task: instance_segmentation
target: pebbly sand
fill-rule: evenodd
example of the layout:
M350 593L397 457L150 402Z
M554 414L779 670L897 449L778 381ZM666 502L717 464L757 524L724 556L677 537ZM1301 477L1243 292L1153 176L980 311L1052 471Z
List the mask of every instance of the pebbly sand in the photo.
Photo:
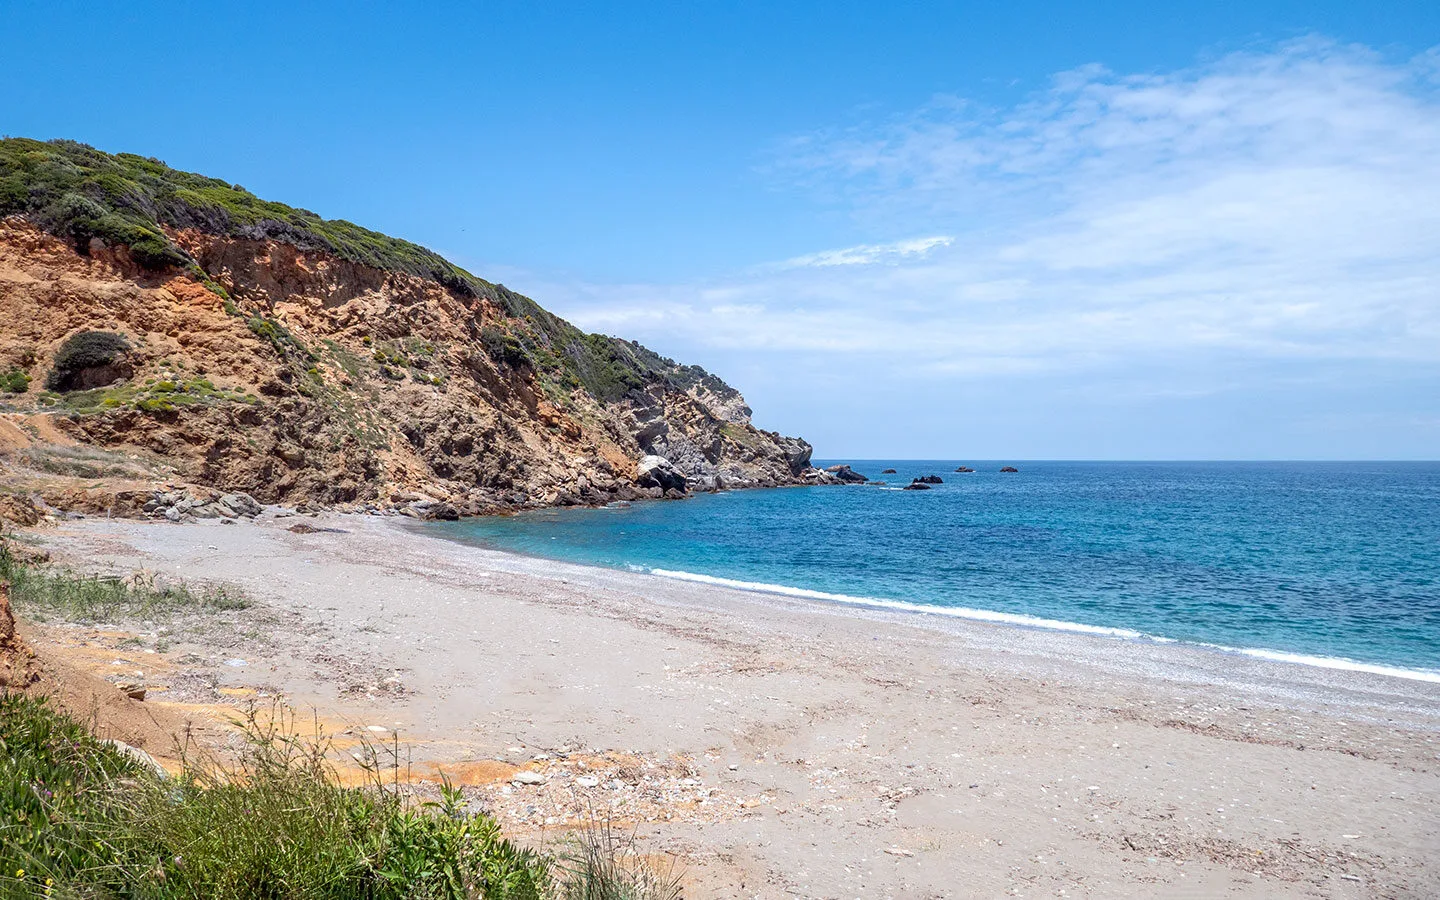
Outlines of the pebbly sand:
M241 585L259 606L218 626L165 636L145 625L126 635L62 625L33 626L26 631L43 649L90 665L144 671L152 702L200 716L246 698L280 696L298 711L314 710L340 734L338 746L363 752L359 739L400 742L412 778L434 781L442 772L522 839L555 843L566 828L598 815L635 829L641 851L674 856L688 881L687 897L1440 897L1440 684L1274 662L1196 648L848 607L490 552L439 540L402 521L354 516L276 519L268 514L255 523L176 526L92 519L37 533L57 557L88 569L135 570ZM535 772L542 784L513 784L520 770ZM291 533L296 522L343 532Z

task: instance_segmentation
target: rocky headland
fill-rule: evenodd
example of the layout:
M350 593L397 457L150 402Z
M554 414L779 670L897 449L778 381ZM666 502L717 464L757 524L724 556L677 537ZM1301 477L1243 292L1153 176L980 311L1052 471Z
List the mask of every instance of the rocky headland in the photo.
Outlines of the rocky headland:
M22 522L53 507L118 514L242 515L224 496L269 503L448 517L556 505L591 505L712 490L850 481L851 474L813 469L808 442L756 428L741 393L702 368L675 363L631 341L582 331L502 286L484 281L416 245L255 197L237 185L172 169L155 159L104 153L74 142L9 139L0 142L0 453L8 517Z

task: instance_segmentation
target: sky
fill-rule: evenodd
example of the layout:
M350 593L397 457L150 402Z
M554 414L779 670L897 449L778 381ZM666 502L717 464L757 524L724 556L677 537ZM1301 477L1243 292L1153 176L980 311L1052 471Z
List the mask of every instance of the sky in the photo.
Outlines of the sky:
M717 373L745 393L759 426L807 437L821 458L1056 459L1440 459L1440 4L1325 2L1034 3L206 4L0 2L0 135L70 138L240 183L257 194L418 242L592 330L619 335Z

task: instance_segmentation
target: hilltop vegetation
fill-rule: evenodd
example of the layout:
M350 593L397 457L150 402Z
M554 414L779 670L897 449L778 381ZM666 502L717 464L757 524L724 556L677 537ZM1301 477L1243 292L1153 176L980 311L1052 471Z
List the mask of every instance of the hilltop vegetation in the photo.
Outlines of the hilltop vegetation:
M517 329L508 349L501 338L486 344L511 362L552 374L562 387L582 387L602 402L613 402L646 383L658 380L683 391L703 379L716 393L735 393L729 386L700 368L681 366L634 343L596 334L587 334L518 293L479 278L424 247L340 220L327 220L311 211L261 199L238 184L171 168L160 160L128 153L110 154L78 142L7 138L0 141L0 216L20 215L88 255L91 239L126 247L137 264L150 269L181 268L210 281L195 259L167 235L166 228L195 230L212 235L253 240L273 240L385 271L404 273L434 281L464 297L489 299L527 327Z

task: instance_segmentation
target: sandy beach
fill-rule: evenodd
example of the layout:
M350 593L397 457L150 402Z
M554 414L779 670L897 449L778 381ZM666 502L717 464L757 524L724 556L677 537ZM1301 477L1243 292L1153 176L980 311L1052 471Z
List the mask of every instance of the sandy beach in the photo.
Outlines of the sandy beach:
M355 748L360 737L400 743L411 774L434 782L443 771L516 836L544 842L595 815L635 828L642 851L672 856L691 882L687 897L924 898L955 897L1440 897L1440 684L1263 660L1191 647L850 607L516 556L440 541L405 520L361 516L275 517L269 512L254 523L171 525L88 518L33 533L58 560L90 570L132 571L239 585L256 605L223 625L167 633L139 622L127 631L31 622L24 631L38 647L101 671L140 672L151 689L147 701L193 713L277 696L304 715L313 709Z

